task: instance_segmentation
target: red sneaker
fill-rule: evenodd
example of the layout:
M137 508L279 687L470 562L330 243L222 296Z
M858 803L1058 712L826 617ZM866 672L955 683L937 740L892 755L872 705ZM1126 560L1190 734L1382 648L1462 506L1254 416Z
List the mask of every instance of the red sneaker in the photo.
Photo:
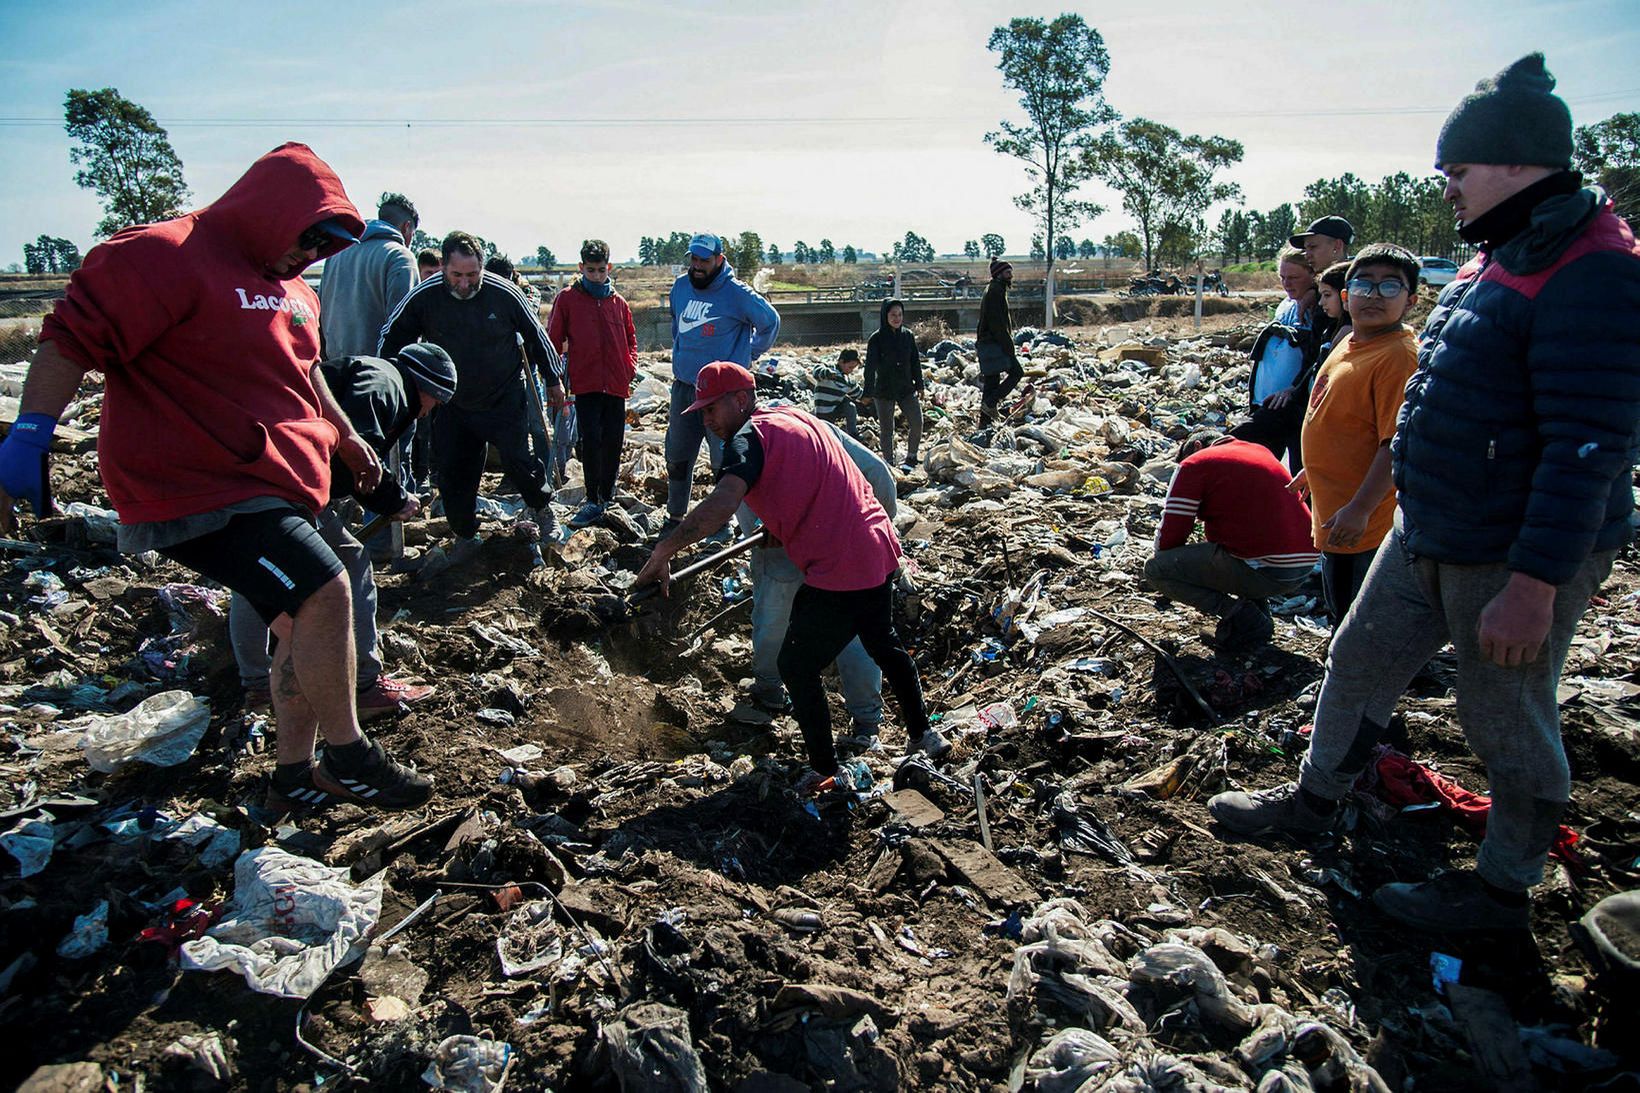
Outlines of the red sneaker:
M402 712L404 708L424 700L432 695L436 688L429 685L410 684L381 675L370 689L359 693L356 700L358 716L361 722L387 714Z

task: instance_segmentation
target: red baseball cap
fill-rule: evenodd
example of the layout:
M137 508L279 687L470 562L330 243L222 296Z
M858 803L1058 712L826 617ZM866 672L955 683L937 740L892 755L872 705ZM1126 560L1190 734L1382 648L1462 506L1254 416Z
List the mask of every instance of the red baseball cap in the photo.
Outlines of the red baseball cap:
M726 395L741 390L756 390L756 379L747 369L736 363L725 361L718 361L702 366L696 381L697 398L684 412L696 412Z

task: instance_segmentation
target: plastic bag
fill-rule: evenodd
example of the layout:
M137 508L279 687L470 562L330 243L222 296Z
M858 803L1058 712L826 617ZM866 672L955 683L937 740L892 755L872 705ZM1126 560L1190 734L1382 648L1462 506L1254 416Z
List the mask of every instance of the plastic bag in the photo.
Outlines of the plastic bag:
M1200 949L1184 943L1163 943L1149 948L1133 961L1129 974L1132 982L1143 985L1167 985L1193 993L1202 1016L1213 1023L1244 1034L1254 1026L1256 1014L1253 1008L1235 996L1223 974Z
M510 978L525 975L558 963L562 958L564 950L562 935L552 919L552 904L545 899L524 904L513 911L504 925L497 939L497 950L503 973Z
M1033 1054L1026 1066L1025 1075L1038 1093L1073 1093L1122 1061L1121 1053L1105 1039L1096 1033L1081 1028L1069 1028L1061 1031Z
M435 1049L432 1062L422 1076L423 1080L435 1089L455 1091L459 1093L488 1093L498 1087L513 1051L509 1043L468 1035L456 1035L445 1038Z
M210 714L209 703L182 690L172 690L153 695L125 714L93 718L80 743L89 764L97 772L110 773L134 758L162 768L181 764L192 755L209 724Z
M52 855L54 848L54 831L52 822L44 817L35 817L20 821L0 837L0 847L16 859L19 865L19 877L24 878L35 875L44 870Z
M204 937L182 944L181 965L186 970L231 970L241 973L252 990L282 997L306 999L335 968L363 952L367 937L381 916L383 874L378 874L357 887L349 881L349 869L331 869L314 861L269 846L242 853L235 865L235 893L225 915Z
M646 1093L707 1093L709 1088L702 1063L694 1047L687 1014L681 1010L656 1002L642 1002L627 1007L612 1021L601 1025L600 1038L609 1055L610 1065L624 1093L639 1091Z

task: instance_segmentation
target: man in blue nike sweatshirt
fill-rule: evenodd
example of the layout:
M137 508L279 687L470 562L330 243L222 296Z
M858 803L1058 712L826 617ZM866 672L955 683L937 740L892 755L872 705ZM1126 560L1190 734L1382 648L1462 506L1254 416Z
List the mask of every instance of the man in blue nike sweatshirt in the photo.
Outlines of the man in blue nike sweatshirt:
M693 468L704 438L714 470L721 464L721 441L706 431L701 413L686 411L696 397L695 380L702 366L717 361L729 361L747 367L773 345L781 323L775 307L734 275L733 268L727 263L719 236L698 233L689 242L689 271L676 279L670 294L673 339L672 362L673 376L665 446L668 481L668 517L660 532L667 535L680 522L689 505Z

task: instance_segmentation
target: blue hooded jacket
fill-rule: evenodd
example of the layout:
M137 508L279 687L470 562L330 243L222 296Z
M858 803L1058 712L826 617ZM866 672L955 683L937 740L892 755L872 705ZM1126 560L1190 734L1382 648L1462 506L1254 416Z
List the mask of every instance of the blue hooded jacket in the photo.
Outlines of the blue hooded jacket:
M702 366L715 361L730 361L747 367L773 345L781 323L777 312L769 302L735 277L733 269L727 261L705 289L695 289L686 273L676 279L670 293L671 322L673 341L672 373L677 380L693 385Z

